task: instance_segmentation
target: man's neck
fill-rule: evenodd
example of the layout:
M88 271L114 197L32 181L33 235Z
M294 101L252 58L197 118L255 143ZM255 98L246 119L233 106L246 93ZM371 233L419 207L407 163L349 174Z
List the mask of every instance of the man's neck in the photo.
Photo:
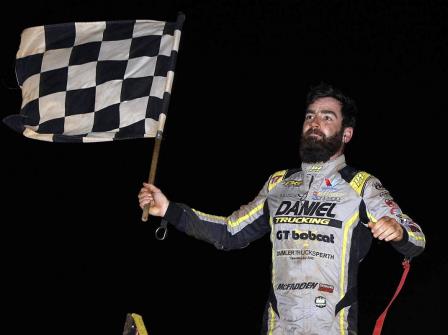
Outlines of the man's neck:
M343 150L339 150L336 154L330 157L330 161L335 159L342 155L343 154Z

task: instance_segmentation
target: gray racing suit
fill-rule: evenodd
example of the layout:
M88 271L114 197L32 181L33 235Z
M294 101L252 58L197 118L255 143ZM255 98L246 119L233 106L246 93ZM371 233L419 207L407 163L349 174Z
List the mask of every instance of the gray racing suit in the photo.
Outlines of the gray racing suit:
M374 222L386 215L395 219L403 226L404 236L400 242L389 242L404 256L411 258L421 253L425 245L425 238L419 226L404 214L377 178L365 172L356 170L346 165L344 154L325 163L303 164L301 169L280 171L273 174L255 199L227 217L216 216L203 213L182 204L170 202L165 218L179 230L197 238L211 243L219 249L231 250L244 247L269 232L273 247L272 254L272 292L265 315L264 333L276 335L310 335L357 334L357 278L358 266L369 250L373 235L366 226L369 221Z

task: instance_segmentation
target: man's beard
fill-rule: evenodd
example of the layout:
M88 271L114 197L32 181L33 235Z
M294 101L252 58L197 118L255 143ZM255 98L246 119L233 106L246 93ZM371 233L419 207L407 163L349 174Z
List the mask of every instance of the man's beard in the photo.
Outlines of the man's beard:
M343 131L342 129L338 132L332 136L326 137L324 133L316 129L310 128L306 133L302 135L300 142L300 155L303 162L308 163L325 162L329 160L341 148L342 144ZM321 138L309 135L314 133L321 136Z

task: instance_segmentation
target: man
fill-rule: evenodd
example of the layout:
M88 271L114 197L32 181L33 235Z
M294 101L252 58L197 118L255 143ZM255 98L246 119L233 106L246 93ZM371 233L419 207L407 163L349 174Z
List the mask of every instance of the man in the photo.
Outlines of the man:
M163 217L181 231L213 244L220 249L242 248L269 232L273 246L272 267L272 293L268 303L263 325L265 334L289 334L323 335L330 334L357 334L357 278L358 266L369 250L372 237L390 242L393 247L408 258L414 257L422 252L425 245L425 239L420 227L402 212L389 193L374 176L346 165L343 153L345 145L350 141L353 135L357 110L354 101L329 85L322 84L311 89L307 97L307 108L303 127L300 150L302 160L301 169L281 171L274 173L254 200L227 217L212 216L192 209L186 205L168 201L161 191L153 185L145 183L139 194L139 203L142 208L148 203L150 215Z

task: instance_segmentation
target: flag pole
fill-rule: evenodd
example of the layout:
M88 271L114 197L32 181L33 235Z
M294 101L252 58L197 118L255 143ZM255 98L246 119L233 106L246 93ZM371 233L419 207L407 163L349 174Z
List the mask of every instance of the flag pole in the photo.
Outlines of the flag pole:
M157 167L158 160L159 156L161 142L163 137L163 131L159 130L158 130L156 135L152 158L148 181L149 184L154 184ZM147 222L149 213L149 206L148 204L144 206L144 207L141 220L144 222ZM163 115L162 113L161 116Z
M185 13L179 12L177 17L176 24L176 28L174 32L174 38L170 70L167 73L167 78L165 86L164 97L164 101L163 110L159 117L159 121L157 133L155 137L155 141L152 158L149 176L148 181L149 184L154 184L157 166L160 150L161 143L163 136L163 131L166 119L166 116L171 94L171 92L174 76L174 71L175 65L177 58L177 53L179 48L181 33L181 29L185 20ZM141 220L144 222L147 222L149 213L149 205L145 205L143 209Z

